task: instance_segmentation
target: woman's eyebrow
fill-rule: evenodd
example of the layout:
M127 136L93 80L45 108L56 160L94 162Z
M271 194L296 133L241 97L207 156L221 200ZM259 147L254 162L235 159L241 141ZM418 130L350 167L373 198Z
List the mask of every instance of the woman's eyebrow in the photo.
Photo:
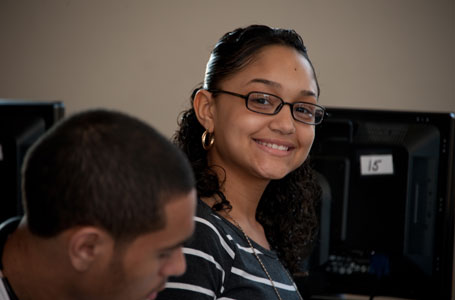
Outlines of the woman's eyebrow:
M302 90L301 93L303 96L309 97L308 96L312 97L316 97L317 99L317 97L316 93L310 90Z
M254 78L248 82L248 84L255 83L262 83L262 84L277 88L281 89L282 87L282 85L280 83L261 78ZM310 90L303 90L299 93L303 96L306 97L316 97L317 99L317 96L315 92Z
M255 83L260 83L277 88L282 88L282 85L280 83L276 82L261 78L254 78L248 82L248 84Z

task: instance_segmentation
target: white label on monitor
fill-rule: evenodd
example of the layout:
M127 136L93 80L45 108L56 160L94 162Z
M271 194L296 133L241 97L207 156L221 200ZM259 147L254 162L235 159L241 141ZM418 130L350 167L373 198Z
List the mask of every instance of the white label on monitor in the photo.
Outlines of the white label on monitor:
M360 157L361 175L385 175L394 173L393 164L393 159L392 155L361 155Z

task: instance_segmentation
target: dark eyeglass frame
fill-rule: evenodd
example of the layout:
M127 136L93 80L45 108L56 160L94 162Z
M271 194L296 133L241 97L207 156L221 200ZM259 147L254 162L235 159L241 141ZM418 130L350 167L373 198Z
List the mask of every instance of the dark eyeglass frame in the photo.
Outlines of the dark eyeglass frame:
M312 125L316 125L321 124L326 114L326 110L323 106L309 102L293 102L295 103L286 102L280 97L275 95L263 92L257 91L252 91L245 95L219 89L210 89L208 91L214 94L222 93L234 96L241 98L245 100L245 104L247 109L253 112L266 115L274 115L278 114L285 105L289 105L291 110L291 114L294 120L305 124ZM274 97L280 100L281 102L277 107L273 113L260 112L252 109L248 106L248 100L252 94L261 94ZM297 119L294 115L294 104L303 104L313 106L318 110L322 111L320 119L318 122L308 122L301 120Z

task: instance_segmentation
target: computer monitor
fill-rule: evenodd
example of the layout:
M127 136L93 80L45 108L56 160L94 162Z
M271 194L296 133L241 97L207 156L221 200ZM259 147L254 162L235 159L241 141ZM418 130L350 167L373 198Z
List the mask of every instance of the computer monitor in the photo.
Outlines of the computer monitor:
M20 215L23 213L21 191L21 167L26 152L34 142L64 116L64 107L62 102L58 101L33 101L6 99L0 99L0 222L1 222L12 216Z
M329 299L330 294L336 299L348 294L366 295L372 297L377 295L417 299L454 299L453 288L454 257L455 147L455 115L451 113L438 113L328 108L328 115L323 124L316 126L316 137L310 156L314 168L317 172L323 191L320 221L321 226L319 242L309 263L310 275L305 281L304 289L315 299Z

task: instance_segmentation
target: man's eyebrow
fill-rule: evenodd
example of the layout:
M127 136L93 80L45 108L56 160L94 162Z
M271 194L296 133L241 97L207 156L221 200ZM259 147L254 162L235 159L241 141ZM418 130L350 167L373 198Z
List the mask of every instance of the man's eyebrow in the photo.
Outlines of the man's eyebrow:
M193 235L192 235L186 239L182 241L180 241L170 246L165 247L161 249L158 250L162 252L171 251L181 247L187 242L191 241L193 239Z

